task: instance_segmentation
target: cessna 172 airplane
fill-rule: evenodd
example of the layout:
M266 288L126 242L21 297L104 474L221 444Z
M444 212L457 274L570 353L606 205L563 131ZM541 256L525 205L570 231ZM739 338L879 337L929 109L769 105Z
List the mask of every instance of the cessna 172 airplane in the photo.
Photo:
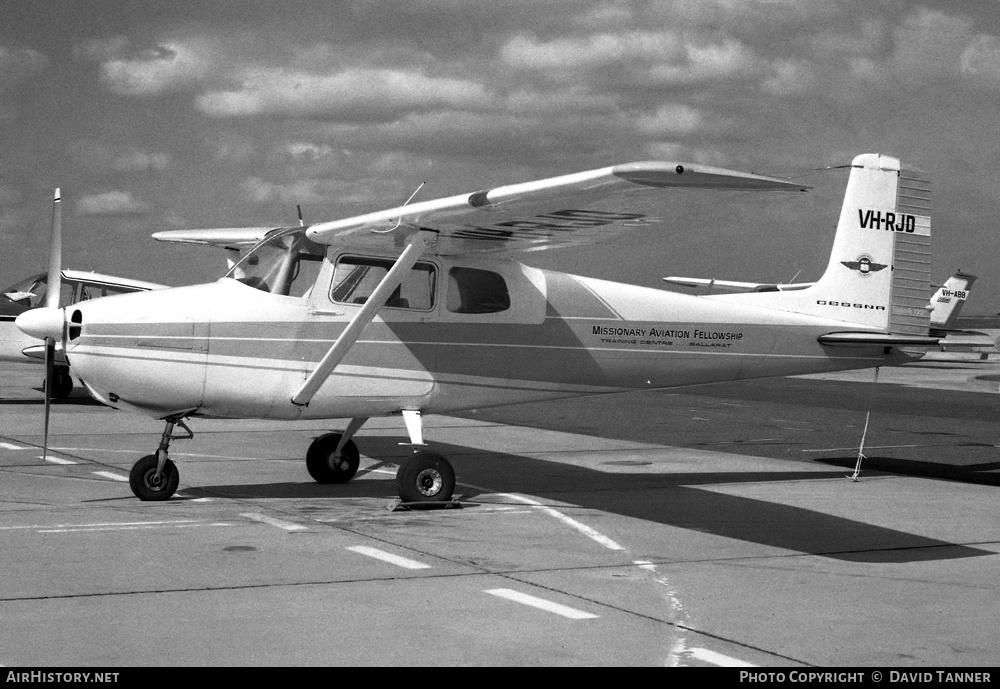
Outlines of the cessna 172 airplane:
M142 500L167 500L177 489L180 476L167 451L187 418L350 419L345 429L315 439L305 457L310 475L321 484L349 482L359 467L359 451L352 438L370 416L401 415L414 449L425 447L421 415L480 407L638 389L665 388L740 379L881 366L910 360L902 346L932 346L938 339L929 336L930 191L927 175L883 154L862 154L853 160L828 267L819 281L803 290L700 297L532 268L513 259L524 252L594 242L650 225L670 232L669 198L687 188L747 191L805 191L805 187L782 179L686 163L638 162L409 204L379 212L306 226L273 229L218 282L92 300L60 309L54 304L19 315L17 327L62 348L93 396L112 407L137 410L166 422L157 451L136 461L129 477L133 492ZM402 463L396 478L403 502L450 501L456 474L445 457L422 449ZM260 228L176 231L173 238L247 236Z
M46 272L28 277L0 292L0 361L22 362L26 357L44 362L46 346L38 340L23 333L14 325L16 317L27 310L39 307L44 303L48 280ZM58 305L62 307L78 302L110 295L164 288L164 286L148 282L90 272L62 269L61 274L61 284ZM59 345L56 349L52 382L52 397L65 398L72 392L74 385L69 366Z

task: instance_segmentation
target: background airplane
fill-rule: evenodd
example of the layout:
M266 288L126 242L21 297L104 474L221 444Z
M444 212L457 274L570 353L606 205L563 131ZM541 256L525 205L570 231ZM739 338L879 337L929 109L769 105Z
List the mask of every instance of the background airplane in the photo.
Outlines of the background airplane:
M346 429L316 438L305 456L310 474L321 483L346 483L359 468L359 451L351 438L371 416L401 415L414 448L424 448L422 414L574 396L889 365L913 360L905 348L937 344L929 334L930 186L927 174L886 155L866 154L854 158L828 266L821 279L807 289L699 297L532 268L513 259L523 253L605 240L642 228L684 231L670 226L669 190L804 191L803 185L754 174L673 162L632 163L436 199L330 222L275 230L216 283L96 299L64 308L40 308L18 316L17 327L50 343L59 340L93 396L113 407L136 410L166 422L158 449L134 464L129 485L141 500L168 500L180 482L168 452L175 428L190 417L297 419L350 418ZM449 461L434 452L420 451L401 464L396 480L403 502L450 501L457 480Z
M0 293L0 361L22 361L27 357L44 363L44 346L40 340L27 335L15 327L14 322L17 316L28 310L41 307L45 303L48 281L47 273L39 273L15 283ZM78 302L118 294L164 288L165 286L148 282L89 272L64 269L61 273L61 284L59 292L58 305L62 307ZM56 349L52 388L52 397L64 398L72 392L74 385L69 366L60 344Z

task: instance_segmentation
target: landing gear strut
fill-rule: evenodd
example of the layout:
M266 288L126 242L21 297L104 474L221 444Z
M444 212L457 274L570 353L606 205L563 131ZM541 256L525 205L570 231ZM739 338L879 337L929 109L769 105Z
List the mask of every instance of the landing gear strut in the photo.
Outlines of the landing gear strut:
M189 439L193 437L193 433L184 423L181 417L168 417L157 452L143 457L135 463L130 472L129 481L132 492L142 501L163 501L169 499L175 492L179 484L179 473L175 465L168 457L169 442L174 439ZM176 424L186 431L186 435L172 435Z

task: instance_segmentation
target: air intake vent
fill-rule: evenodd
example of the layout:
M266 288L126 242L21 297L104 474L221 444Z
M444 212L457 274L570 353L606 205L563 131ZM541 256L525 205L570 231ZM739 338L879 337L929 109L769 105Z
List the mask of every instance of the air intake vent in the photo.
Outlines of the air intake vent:
M68 331L68 337L71 341L79 338L82 332L82 313L78 308L72 312L70 319L70 323Z

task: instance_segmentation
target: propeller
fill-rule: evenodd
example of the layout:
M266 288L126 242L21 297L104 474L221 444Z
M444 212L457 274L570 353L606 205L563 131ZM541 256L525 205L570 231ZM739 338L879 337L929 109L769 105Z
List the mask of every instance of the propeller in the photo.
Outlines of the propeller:
M45 307L49 309L58 309L61 292L61 196L60 189L56 188L53 201L53 210ZM55 344L55 337L45 337L46 353L45 361L46 375L44 390L45 403L43 443L43 462L47 457L51 401L55 378L54 374Z
M15 321L15 325L24 333L43 340L45 344L45 367L46 371L43 449L43 459L47 458L50 413L55 364L55 350L56 342L63 342L65 333L65 312L58 307L61 291L61 199L60 189L56 188L54 197L46 294L44 307L23 312Z

